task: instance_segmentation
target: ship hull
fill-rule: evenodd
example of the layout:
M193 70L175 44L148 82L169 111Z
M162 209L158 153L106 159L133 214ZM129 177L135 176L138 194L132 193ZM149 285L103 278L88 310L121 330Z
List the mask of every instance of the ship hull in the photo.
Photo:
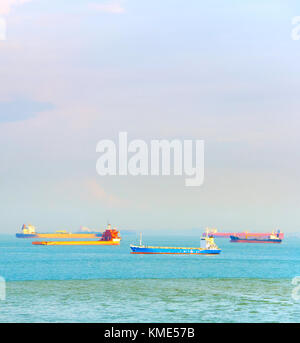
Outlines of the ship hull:
M38 237L37 234L27 234L17 233L16 236L16 238L36 238Z
M247 233L243 232L236 233L230 232L223 233L219 232L215 233L211 232L213 233L208 233L209 236L216 238L228 238L234 235L244 235ZM248 235L256 238L257 237L268 237L273 233L248 233ZM284 233L279 233L278 236L278 238L283 239L284 237ZM204 233L201 235L204 237L208 234Z
M131 253L134 254L185 254L206 255L211 255L220 254L221 250L217 249L213 250L208 249L192 248L188 248L166 247L147 247L131 246Z
M92 246L90 245L97 246L101 245L103 246L116 245L120 245L120 241L36 241L31 243L34 245L67 245L69 246L74 245L78 246L79 245L87 245Z
M43 233L29 234L17 233L16 236L18 238L68 238L66 239L73 238L94 238L101 237L102 235L102 233L61 233L63 234L55 233Z

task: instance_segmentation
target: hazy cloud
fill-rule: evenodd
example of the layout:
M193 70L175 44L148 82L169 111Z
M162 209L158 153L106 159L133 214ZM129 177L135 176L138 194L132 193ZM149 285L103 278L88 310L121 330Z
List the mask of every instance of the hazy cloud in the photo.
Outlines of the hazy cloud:
M111 13L116 14L124 13L125 11L125 10L121 4L120 2L109 2L107 3L101 3L103 4L97 3L90 3L89 5L91 9L101 12Z
M94 200L102 202L108 205L109 206L123 207L128 205L127 201L126 201L115 195L106 192L102 186L96 181L94 179L90 179L85 181L84 186L83 188L86 190L87 196L88 196L90 200Z
M12 122L26 120L35 116L39 112L51 109L53 108L52 104L30 101L22 99L18 99L13 101L7 102L0 102L0 123L7 122Z
M30 2L33 0L1 0L0 3L0 15L8 15L13 7L19 5L21 5L28 2Z

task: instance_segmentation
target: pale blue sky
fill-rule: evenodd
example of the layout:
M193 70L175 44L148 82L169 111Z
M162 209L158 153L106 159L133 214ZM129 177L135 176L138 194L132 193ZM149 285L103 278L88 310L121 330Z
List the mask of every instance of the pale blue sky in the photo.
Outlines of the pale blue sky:
M0 41L0 174L1 232L15 233L25 221L33 223L43 232L63 228L75 231L82 225L102 228L108 218L121 228L141 230L170 229L176 231L214 226L222 230L249 230L260 231L277 227L290 232L298 232L300 226L299 205L300 201L299 170L300 41L291 40L292 18L300 15L299 1L280 0L210 1L157 0L89 1L34 0L10 7L11 0L2 0L0 16L7 20L7 41ZM96 174L96 144L101 139L116 139L119 131L127 131L130 139L184 138L205 140L205 184L197 189L184 187L184 177L101 177Z

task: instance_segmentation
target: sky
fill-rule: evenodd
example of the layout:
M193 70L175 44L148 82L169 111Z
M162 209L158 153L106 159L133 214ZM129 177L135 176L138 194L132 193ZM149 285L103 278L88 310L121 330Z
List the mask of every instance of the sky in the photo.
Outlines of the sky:
M121 229L155 232L169 229L177 234L216 226L220 231L235 230L262 231L280 228L283 232L300 232L299 136L300 42L291 38L292 18L300 15L300 1L284 0L212 0L208 1L188 0L143 1L139 0L72 0L0 0L0 19L6 23L6 40L0 40L0 192L1 218L0 233L16 233L24 223L33 223L40 232L64 229L75 231L82 226L102 229L108 220ZM184 187L184 176L99 176L95 170L99 155L96 151L97 141L104 139L116 140L120 131L127 131L129 139L203 139L205 143L205 178L202 187Z

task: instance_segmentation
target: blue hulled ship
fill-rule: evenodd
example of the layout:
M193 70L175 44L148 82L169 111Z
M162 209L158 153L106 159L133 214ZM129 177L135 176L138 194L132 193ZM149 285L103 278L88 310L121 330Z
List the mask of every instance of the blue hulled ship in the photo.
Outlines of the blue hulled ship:
M169 247L153 246L143 245L140 238L140 245L130 245L132 255L133 254L196 254L207 255L220 254L221 251L215 243L213 237L202 237L200 243L200 247Z
M16 236L18 238L34 238L38 237L37 232L36 234L35 226L34 226L30 224L26 225L27 224L23 224L22 229L22 233L17 233Z

